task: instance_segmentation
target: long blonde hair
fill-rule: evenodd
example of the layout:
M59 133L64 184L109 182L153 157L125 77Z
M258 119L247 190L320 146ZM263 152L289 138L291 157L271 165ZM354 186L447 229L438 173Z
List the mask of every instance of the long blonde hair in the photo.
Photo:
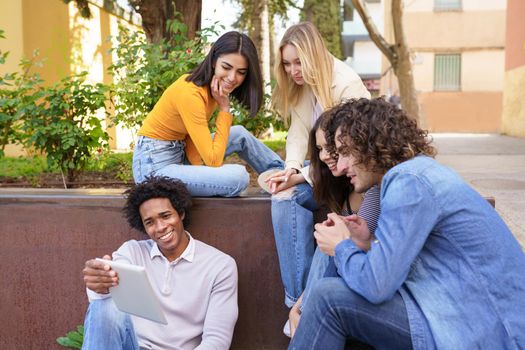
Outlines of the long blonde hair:
M272 94L272 104L279 112L288 126L290 106L295 106L307 85L311 89L321 105L325 110L333 106L333 101L331 95L331 86L333 79L334 58L327 49L320 34L314 25L309 22L302 22L288 28L283 37L276 55L274 71L277 83ZM293 45L297 52L298 57L301 63L302 76L306 84L304 85L297 85L285 71L282 62L282 49L287 45Z

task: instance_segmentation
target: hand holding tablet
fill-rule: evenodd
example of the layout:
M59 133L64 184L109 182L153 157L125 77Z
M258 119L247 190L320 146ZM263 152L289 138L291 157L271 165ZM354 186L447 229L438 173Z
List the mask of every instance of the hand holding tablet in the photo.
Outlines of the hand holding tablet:
M117 286L110 288L110 294L119 310L163 324L167 324L167 321L159 302L154 292L144 267L121 262L117 262L110 260L101 259L97 258L96 260L100 261L110 266L118 275L119 281Z

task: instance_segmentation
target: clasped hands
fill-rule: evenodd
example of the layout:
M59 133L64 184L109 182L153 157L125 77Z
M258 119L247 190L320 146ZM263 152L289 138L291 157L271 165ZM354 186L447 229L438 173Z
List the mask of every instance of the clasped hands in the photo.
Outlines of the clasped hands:
M300 172L296 173L297 169L289 168L277 172L272 175L264 181L269 184L269 187L272 194L275 194L279 192L287 189L298 184L306 181L304 177Z
M368 251L373 237L368 228L366 221L362 218L356 215L342 216L335 213L331 213L327 215L327 219L321 223L315 225L314 237L315 237L320 250L324 253L330 256L335 256L335 247L342 241L346 239L351 239L357 247L365 251Z

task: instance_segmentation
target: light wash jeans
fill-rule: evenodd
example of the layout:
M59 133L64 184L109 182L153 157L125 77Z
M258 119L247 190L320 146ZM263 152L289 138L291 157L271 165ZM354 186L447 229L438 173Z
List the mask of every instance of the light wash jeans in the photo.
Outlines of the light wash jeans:
M103 349L122 350L138 350L139 348L132 321L128 314L118 310L112 298L94 300L89 304L84 323L84 337L82 350L99 350Z
M315 250L312 261L307 280L306 287L305 286L301 306L302 311L310 298L311 293L312 289L319 280L325 277L337 277L337 271L335 271L335 274L331 276L326 276L327 268L329 264L330 260L329 256L325 254L317 247Z
M133 174L136 184L144 181L147 175L159 175L179 179L186 185L191 195L204 197L215 196L232 197L237 196L249 185L249 175L244 166L236 164L225 164L219 167L212 167L188 164L185 159L184 149L185 145L184 141L163 141L141 136L136 143L133 158ZM279 156L256 138L242 126L231 126L225 156L236 153L252 167L259 174L271 168L283 168L284 163Z
M313 232L313 212L318 208L313 196L312 187L307 183L302 183L272 196L271 213L275 239L279 260L280 270L285 293L285 304L289 307L293 306L303 291L306 283L315 248Z
M355 345L347 344L357 342L370 345L377 349L412 349L412 344L409 323L405 304L400 294L396 293L392 299L379 304L373 304L348 288L345 282L340 278L331 277L320 279L313 288L311 297L303 310L297 330L289 346L289 350L317 349L321 350L328 349L332 350L345 349L345 344L355 350Z

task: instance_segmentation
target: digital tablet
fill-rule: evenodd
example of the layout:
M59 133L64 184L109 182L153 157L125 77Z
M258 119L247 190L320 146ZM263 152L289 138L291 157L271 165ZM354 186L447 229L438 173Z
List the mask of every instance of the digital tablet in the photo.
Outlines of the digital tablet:
M163 324L167 324L166 318L158 300L154 292L144 267L133 265L127 263L101 259L97 258L97 260L109 265L113 270L117 272L119 280L118 285L110 288L110 294L119 310L137 316L141 317Z

